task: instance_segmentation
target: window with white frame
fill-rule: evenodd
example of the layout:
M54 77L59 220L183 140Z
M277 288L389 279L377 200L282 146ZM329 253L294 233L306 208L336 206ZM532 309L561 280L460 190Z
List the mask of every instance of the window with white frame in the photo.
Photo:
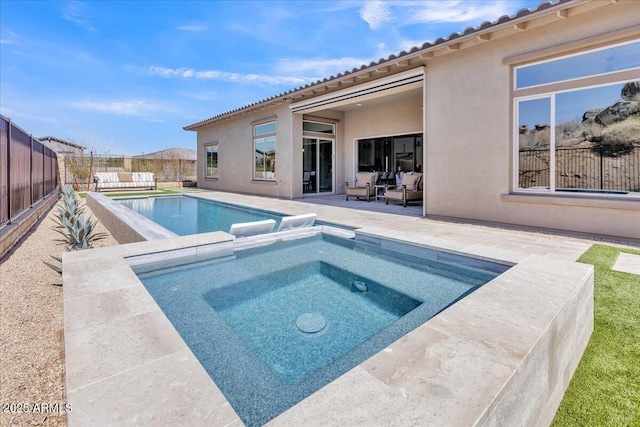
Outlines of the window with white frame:
M626 194L640 192L640 40L515 68L515 83L514 98L515 114L516 174L514 188L519 190L546 192L577 192Z
M218 144L216 143L211 144L205 145L205 160L206 164L205 169L205 178L211 178L218 179Z
M276 121L258 124L253 126L254 163L254 179L259 180L275 180L276 144Z

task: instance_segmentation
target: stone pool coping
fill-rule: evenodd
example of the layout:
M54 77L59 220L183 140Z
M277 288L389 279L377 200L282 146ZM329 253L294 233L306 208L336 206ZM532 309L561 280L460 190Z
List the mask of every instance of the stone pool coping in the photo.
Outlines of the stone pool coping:
M310 424L357 425L366 424L403 425L426 424L442 425L549 424L593 331L593 267L573 262L590 245L504 231L460 227L400 216L227 193L199 193L197 197L257 207L292 215L313 212L322 220L359 228L360 236L406 242L518 265L269 422L271 426ZM127 264L125 257L169 250L184 250L218 243L230 246L233 237L221 231L64 254L65 339L68 401L74 409L68 415L69 425L101 424L242 425L241 421Z

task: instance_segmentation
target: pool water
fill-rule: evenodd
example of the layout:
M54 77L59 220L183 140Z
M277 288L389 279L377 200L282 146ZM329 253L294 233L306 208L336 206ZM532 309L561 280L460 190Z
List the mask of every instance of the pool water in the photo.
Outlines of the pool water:
M419 305L419 302L401 293L385 287L366 277L358 276L357 280L367 284L368 291L351 290L353 275L326 262L312 262L211 291L204 295L205 299L272 370L277 377L286 384L296 384L312 373L336 359ZM301 317L311 322L316 318L319 323L315 328L313 323L306 327L297 323Z
M181 236L214 231L223 231L228 232L232 224L272 219L276 220L276 228L283 215L217 202L186 196L164 196L160 197L133 198L129 199L115 199L122 205L142 215L176 234Z
M409 257L361 242L322 234L315 237L278 242L255 248L236 250L233 256L197 266L138 274L141 280L246 425L255 426L262 425L417 327L448 306L506 270L505 266L478 268L478 260L450 268L418 257Z

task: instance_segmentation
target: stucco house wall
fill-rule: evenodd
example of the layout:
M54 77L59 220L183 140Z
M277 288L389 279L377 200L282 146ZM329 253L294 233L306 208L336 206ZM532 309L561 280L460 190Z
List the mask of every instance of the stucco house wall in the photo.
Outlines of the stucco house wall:
M257 113L245 115L198 129L197 138L198 162L198 187L206 189L265 195L275 197L291 198L293 193L292 178L292 167L294 162L291 145L291 135L293 128L293 118L287 106L284 104L264 109ZM253 123L271 119L276 121L276 181L253 180L253 160L254 156L253 139ZM205 178L205 146L211 143L218 143L218 179Z
M615 5L549 24L435 59L428 63L426 77L426 175L426 214L568 230L640 238L640 200L616 200L598 195L577 197L569 194L508 196L513 189L512 168L515 145L511 90L513 83L513 65L502 63L507 58L578 41L596 36L605 37L616 30L638 25L638 4L623 1Z
M328 118L336 125L333 169L335 194L344 194L344 181L352 182L356 171L358 139L424 133L423 161L425 176L424 213L428 216L440 216L618 236L640 239L640 195L600 194L592 191L574 192L528 192L516 189L517 155L513 81L514 67L624 41L640 39L640 1L618 1L563 0L558 4L542 4L531 14L524 13L505 21L504 17L492 24L441 42L387 60L258 102L247 107L185 127L198 132L198 185L203 188L286 198L302 198L302 124L305 119ZM277 116L276 182L253 181L253 155L252 122ZM219 179L204 179L204 144L218 142ZM640 80L640 69L626 71L624 80ZM406 87L393 82L407 78ZM560 84L566 89L572 89L570 82Z

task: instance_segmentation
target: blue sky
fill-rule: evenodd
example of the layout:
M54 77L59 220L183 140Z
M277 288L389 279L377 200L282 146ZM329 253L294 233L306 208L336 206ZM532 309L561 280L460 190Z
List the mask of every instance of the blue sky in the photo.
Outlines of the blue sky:
M0 0L0 113L34 136L52 135L82 144L101 153L134 155L175 147L196 148L196 133L182 130L184 126L377 60L421 44L516 12L523 7L534 8L540 2L527 0L487 1L208 1L34 1Z

